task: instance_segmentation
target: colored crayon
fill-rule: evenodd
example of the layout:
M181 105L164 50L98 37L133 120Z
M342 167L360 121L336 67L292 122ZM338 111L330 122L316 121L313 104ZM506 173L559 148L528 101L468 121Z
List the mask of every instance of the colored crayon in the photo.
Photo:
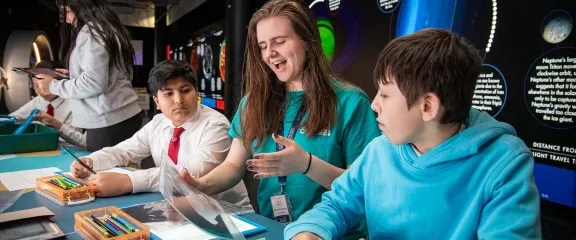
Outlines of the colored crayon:
M123 232L127 234L132 232L129 230L124 226L115 220L110 216L106 216L106 219L110 220L110 222L111 222L115 225L119 227Z
M47 181L49 182L49 183L61 189L67 190L55 181L52 179L51 179Z
M116 220L124 225L130 230L133 232L135 232L140 231L140 230L116 214L112 214L112 215Z
M118 235L119 236L120 236L124 235L122 230L116 226L115 226L108 220L101 219L100 221L109 228L114 231L114 233Z
M105 229L113 236L120 236L116 234L115 231L114 231L108 227L95 217L92 215L90 215L90 217L93 221L94 222L99 225Z
M63 178L63 180L76 186L81 186L81 184L71 179L64 176L63 176L62 180Z
M85 216L83 216L83 219L97 229L105 236L108 237L112 236L111 235L106 229L97 224L92 220Z

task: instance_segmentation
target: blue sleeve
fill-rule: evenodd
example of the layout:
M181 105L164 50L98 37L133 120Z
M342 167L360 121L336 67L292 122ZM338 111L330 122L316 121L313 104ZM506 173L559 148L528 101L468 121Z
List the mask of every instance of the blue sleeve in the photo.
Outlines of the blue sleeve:
M527 150L519 154L503 167L489 190L491 193L491 197L488 203L483 208L477 234L479 239L541 239L540 216L540 204L539 195L535 183L533 175L534 161L532 154Z
M315 207L305 213L295 222L286 227L284 234L285 239L290 239L299 233L304 232L311 232L319 236L324 239L336 239L344 234L348 230L357 225L361 220L365 219L364 188L366 169L371 169L367 165L369 157L368 156L369 146L351 166L351 167L333 182L331 190L323 194L322 201L314 206Z
M379 130L375 115L371 108L371 103L363 93L354 104L346 104L344 108L340 110L344 112L344 116L349 116L345 126L342 144L343 155L347 165L351 165L358 157L369 143L375 138L381 135L381 131Z
M241 125L240 122L241 111L244 107L246 102L246 97L243 97L239 105L231 123L229 132L227 133L233 138L242 139Z

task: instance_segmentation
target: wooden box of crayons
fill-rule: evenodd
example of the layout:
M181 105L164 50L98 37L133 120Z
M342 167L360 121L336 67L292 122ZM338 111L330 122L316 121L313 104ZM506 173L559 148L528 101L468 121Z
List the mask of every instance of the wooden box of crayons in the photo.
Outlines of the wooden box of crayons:
M63 206L80 204L92 201L95 199L94 189L94 185L88 183L84 181L69 175L58 175L46 177L36 179L36 192L41 195Z
M104 239L125 240L150 239L150 228L132 217L116 207L112 206L74 213L75 223L75 231L84 239Z

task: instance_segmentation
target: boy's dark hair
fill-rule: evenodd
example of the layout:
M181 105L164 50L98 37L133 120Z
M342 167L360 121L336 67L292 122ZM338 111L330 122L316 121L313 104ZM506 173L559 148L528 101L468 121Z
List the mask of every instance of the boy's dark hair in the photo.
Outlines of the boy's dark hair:
M441 123L463 123L467 120L477 79L482 65L482 60L477 50L463 39L446 30L429 28L421 30L415 33L394 39L385 47L379 55L373 77L374 84L378 87L379 83L387 84L395 81L401 92L406 98L409 109L422 96L429 91L436 94L445 108L445 112L441 119Z
M48 60L44 60L35 64L34 68L52 68L50 69L59 68L64 68L64 66L60 63L56 61Z
M197 90L197 76L190 64L184 61L172 60L164 60L153 67L150 72L148 80L149 88L153 96L157 96L157 92L165 86L166 82L172 79L183 77L186 81L191 83Z

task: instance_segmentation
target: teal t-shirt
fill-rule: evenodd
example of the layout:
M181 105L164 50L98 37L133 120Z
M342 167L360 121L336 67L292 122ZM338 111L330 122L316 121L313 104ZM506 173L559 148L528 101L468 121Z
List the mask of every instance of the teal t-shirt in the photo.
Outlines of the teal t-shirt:
M337 120L331 129L323 131L309 139L302 127L296 132L294 140L306 151L327 162L337 167L345 169L348 165L352 164L368 144L376 137L381 135L373 112L371 108L369 99L363 91L355 87L334 87L338 102ZM305 212L321 201L321 195L328 190L302 173L287 176L286 191L292 206L293 221L295 221ZM258 193L258 202L261 215L273 219L273 212L269 197L280 190L277 177L260 179ZM283 136L287 136L303 99L304 91L286 92L287 103L284 124L284 132ZM271 135L268 135L259 149L252 149L253 154L276 152L276 144L273 140ZM229 133L234 138L242 139L239 109L234 116ZM243 98L239 107L244 108L245 100ZM302 124L306 119L309 114L305 114ZM252 147L257 145L255 140Z

